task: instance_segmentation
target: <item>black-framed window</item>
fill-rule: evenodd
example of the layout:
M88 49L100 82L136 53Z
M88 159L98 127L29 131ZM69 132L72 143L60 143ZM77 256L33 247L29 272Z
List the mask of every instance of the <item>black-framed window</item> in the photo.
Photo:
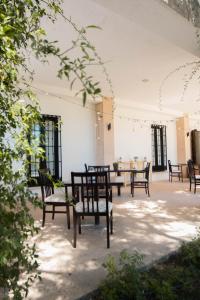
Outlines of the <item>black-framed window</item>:
M42 115L42 118L41 122L33 125L31 135L32 141L30 137L30 143L36 143L36 140L44 152L42 158L38 158L37 156L32 155L29 159L30 163L29 168L29 175L31 178L38 179L38 169L42 168L46 168L50 169L51 175L55 180L62 179L62 161L61 128L61 117L52 115Z
M167 169L167 143L166 130L166 126L162 125L151 125L152 145L152 170L155 171L163 171Z

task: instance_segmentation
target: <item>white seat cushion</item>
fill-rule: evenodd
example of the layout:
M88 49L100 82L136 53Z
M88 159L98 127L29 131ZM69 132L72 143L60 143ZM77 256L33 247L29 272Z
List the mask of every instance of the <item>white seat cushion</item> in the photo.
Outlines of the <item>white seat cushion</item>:
M83 202L78 202L75 207L76 212L80 213L83 212L88 212L88 205L86 201L84 202L85 204L85 211L83 208ZM106 200L99 200L98 203L98 212L102 213L106 212ZM92 207L92 203L90 200L89 205L89 212L97 212L97 201L94 201L94 208ZM108 202L108 207L109 213L111 212L112 208L112 203L110 202Z
M66 197L64 192L58 192L60 193L56 193L49 196L44 199L45 203L47 202L51 203L55 202L56 203L66 203Z
M195 175L195 178L200 180L200 175Z
M173 170L172 173L181 173L181 171L179 170Z
M134 181L132 182L141 183L139 182L143 183L148 182L147 179L143 178L134 178Z

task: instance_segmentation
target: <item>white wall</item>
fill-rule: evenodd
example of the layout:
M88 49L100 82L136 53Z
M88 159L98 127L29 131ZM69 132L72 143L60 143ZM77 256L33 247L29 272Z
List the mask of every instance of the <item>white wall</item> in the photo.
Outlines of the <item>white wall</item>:
M69 179L70 173L72 171L79 171L84 170L84 163L93 164L95 163L95 155L96 151L95 138L96 140L95 131L95 116L93 104L89 105L90 109L85 108L80 104L82 100L77 101L73 98L69 97L64 100L48 95L39 95L41 110L42 114L49 114L61 116L62 126L61 132L62 136L62 156L63 168L62 173L63 180Z
M60 115L63 123L62 128L62 150L63 172L63 180L69 180L70 172L84 170L84 163L91 164L95 164L96 156L96 141L95 116L94 106L91 104L88 109L83 107L75 99L69 97L64 100L48 95L39 96L40 100L41 112L45 114ZM177 160L176 137L176 123L169 120L175 120L175 117L168 114L160 113L138 108L133 108L117 105L117 109L115 110L114 125L115 153L115 160L118 160L120 156L124 160L129 160L136 156L142 159L146 156L148 161L152 161L151 129L149 120L155 120L153 121L163 120L162 125L167 125L167 158L176 164ZM160 180L168 178L168 172L153 173L153 180ZM133 122L133 118L143 120L145 121Z
M165 114L148 111L127 107L118 106L115 112L114 124L115 132L115 159L118 160L120 156L124 161L128 160L133 159L134 156L138 156L142 160L145 156L150 162L152 159L152 154L151 131L151 123L147 120L154 120L155 122L159 120L164 120L160 125L167 125L167 158L176 164L177 160L176 137L176 126L175 122L169 121L176 118ZM159 173L155 173L152 175L153 180L168 179L168 172L160 172ZM136 122L132 121L133 118L140 119L144 120L144 122Z

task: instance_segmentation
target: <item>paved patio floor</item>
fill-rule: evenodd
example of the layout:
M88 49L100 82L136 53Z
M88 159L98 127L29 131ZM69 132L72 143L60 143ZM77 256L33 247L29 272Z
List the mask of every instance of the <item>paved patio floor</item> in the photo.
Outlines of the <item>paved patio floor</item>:
M151 184L151 198L146 197L143 189L136 189L134 199L130 194L130 187L127 187L122 190L122 196L119 198L114 190L114 233L111 239L111 249L106 249L106 238L105 221L102 217L100 226L94 226L94 220L86 218L83 222L82 234L78 235L77 246L76 250L72 246L73 229L67 230L66 215L56 215L53 222L50 215L47 216L46 225L35 238L40 258L40 269L43 280L34 284L30 291L28 299L35 300L73 300L96 288L105 275L105 271L102 264L109 253L117 257L122 249L128 249L130 252L136 249L145 255L145 262L149 262L158 258L177 248L183 240L188 240L196 235L200 224L200 191L195 195L188 190L189 185L188 182L181 183L177 182L155 182ZM36 220L41 224L42 213L39 209L33 212Z

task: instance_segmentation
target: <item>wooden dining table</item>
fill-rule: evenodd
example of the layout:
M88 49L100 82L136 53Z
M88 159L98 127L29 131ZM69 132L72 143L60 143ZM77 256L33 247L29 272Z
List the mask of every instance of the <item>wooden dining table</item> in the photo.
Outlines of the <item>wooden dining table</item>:
M117 195L120 196L121 196L121 187L125 186L124 185L124 178L121 176L110 176L110 181L109 183L110 187L116 187L117 189ZM132 173L136 174L140 173L144 173L144 170L128 169L120 169L119 172L125 173ZM70 188L72 187L72 183L69 179L69 181L63 181L63 182L65 189L66 196L68 196L68 188ZM116 173L116 170L110 170L109 173ZM80 185L81 187L81 183L80 181Z
M122 177L120 176L115 176L117 177L112 177L111 176L110 181L109 183L110 187L117 187L117 193L119 197L121 194L121 187L125 186L124 185L124 182ZM63 184L64 184L66 196L68 196L68 188L71 188L72 186L72 182L70 181L64 181ZM76 183L76 185L79 185L79 183ZM81 183L80 181L80 185L81 187Z

